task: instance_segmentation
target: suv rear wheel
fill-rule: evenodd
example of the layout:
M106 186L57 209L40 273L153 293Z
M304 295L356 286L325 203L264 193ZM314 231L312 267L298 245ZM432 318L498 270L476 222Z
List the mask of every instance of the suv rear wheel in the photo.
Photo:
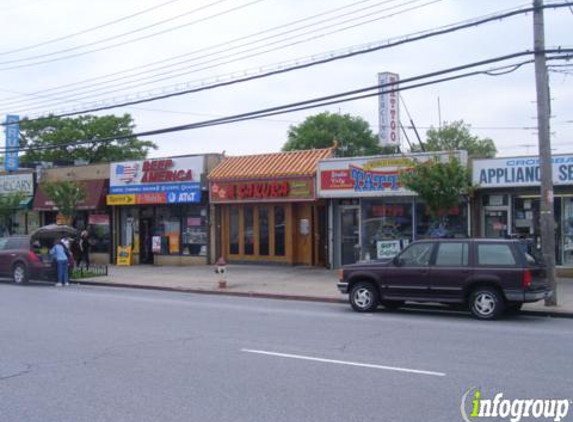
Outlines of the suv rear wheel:
M352 287L350 294L350 304L355 311L362 312L372 312L376 310L380 302L379 293L374 284L370 282L359 282Z
M12 275L13 275L13 279L15 283L26 283L28 280L28 273L27 269L25 265L21 263L18 263L14 265Z
M493 320L499 318L505 310L505 303L503 298L500 293L496 289L489 287L479 287L471 292L469 303L470 310L476 318L484 320Z

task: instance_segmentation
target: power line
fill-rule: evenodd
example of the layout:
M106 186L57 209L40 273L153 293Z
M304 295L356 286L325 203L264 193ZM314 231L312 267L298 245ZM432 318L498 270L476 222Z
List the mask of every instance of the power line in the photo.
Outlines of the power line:
M372 7L370 6L327 19L289 30L260 39L229 47L230 44L266 33L276 29L291 26L297 23L325 15L345 8L339 8L285 25L280 26L253 34L228 42L220 43L214 46L206 47L184 55L187 56L211 50L221 46L223 49L167 65L163 64L157 68L123 76L104 82L90 84L86 86L64 90L54 88L34 93L35 94L59 90L58 95L94 87L94 89L88 90L78 95L93 93L103 90L109 90L96 95L101 96L107 94L147 85L165 80L171 80L175 77L179 77L204 70L208 70L226 64L264 54L305 42L317 38L314 37L280 46L276 48L264 50L257 53L244 55L230 61L228 58L264 48L327 29L356 20L413 3L419 2L422 0L411 0L401 5L388 8L332 25L326 26L264 45L255 47L226 56L201 62L197 64L181 68L177 68L157 74L133 80L137 76L155 72L162 69L167 69L186 63L218 55L241 48L261 43L274 38L300 31L304 29L347 16ZM421 5L379 17L357 25L366 24L420 8L441 0L433 0ZM3 108L21 107L25 104L34 100L22 99L14 103L2 104ZM83 99L93 97L84 95L83 97L58 97L55 102L71 101L78 102ZM339 29L320 35L321 37L352 28L357 27L355 26ZM218 61L216 60L228 60L200 68L196 67ZM39 104L49 104L54 102L50 97ZM373 6L379 6L397 0L387 0ZM172 74L176 72L180 72L184 69L193 69L184 73ZM134 86L133 82L148 81ZM81 84L81 82L63 86L71 86ZM111 75L120 74L125 72L117 72ZM128 82L120 82L128 78ZM362 1L353 4L364 3Z
M483 24L491 21L504 19L508 17L530 12L534 8L527 8L525 9L514 10L501 14L497 14L475 21L465 23L458 25L452 25L436 31L430 32L424 32L419 35L400 39L394 42L388 42L369 47L365 47L360 50L347 51L337 55L328 55L324 58L304 63L298 63L291 66L260 74L246 76L232 80L219 82L208 85L204 85L188 89L166 94L158 95L146 98L124 101L126 102L95 107L78 111L57 114L56 117L64 117L79 114L83 114L120 107L130 106L143 103L201 91L262 78L278 74L309 67L376 51L444 34ZM563 7L569 5L564 3L552 5L546 5L546 7ZM42 118L40 117L30 120L37 120Z
M126 41L90 50L83 52L36 62L0 68L0 71L19 69L59 61L109 49L157 36L165 33L174 31L191 25L218 17L266 0L253 0L251 2L187 23ZM0 62L0 64L6 64L19 63L23 61L27 61L39 58L47 57L63 53L77 50L88 46L100 44L109 41L128 35L139 32L188 15L211 6L229 0L218 0L218 1L175 17L167 19L163 21L142 27L117 36L110 37L80 46L72 47L56 52L48 53L27 58Z
M427 79L435 78L447 74L528 55L534 55L530 50L509 55L502 56L417 76L401 80L398 87L394 84L382 84L298 102L235 115L188 124L141 132L130 135L88 140L83 140L56 145L22 148L21 152L44 150L59 149L71 146L77 146L85 144L104 143L137 137L143 137L167 133L227 124L299 111L363 99L380 95L381 91L386 88L386 92L402 91L454 80L487 73L492 71L474 71L432 80L425 82L418 82ZM573 53L573 49L565 50L549 50L545 53L560 54L559 56L549 56L547 60L564 60L563 53ZM522 63L533 63L533 59L528 59Z
M120 71L108 74L90 78L75 82L62 85L52 88L27 94L21 94L32 96L64 88L111 77L122 74L127 73L149 67L159 63L163 65L156 70L165 68L173 65L164 65L165 62L168 62L200 52L205 51L210 49L235 43L239 41L267 33L279 29L287 27L309 20L313 19L318 16L329 14L337 11L351 7L358 4L371 1L372 0L360 0L360 1L341 7L330 10L320 14L314 15L286 24L281 25L232 40L228 40L224 42L208 47L188 53L171 57L157 61L141 65ZM127 77L135 76L149 72L150 71L142 72ZM178 62L174 64L177 65L185 62ZM18 97L8 98L9 100ZM94 84L87 86L93 86Z
M104 28L133 18L147 13L173 3L181 1L182 0L170 0L163 3L123 17L77 32L63 36L55 38L39 43L6 51L0 52L0 56L32 49L47 45L68 39Z

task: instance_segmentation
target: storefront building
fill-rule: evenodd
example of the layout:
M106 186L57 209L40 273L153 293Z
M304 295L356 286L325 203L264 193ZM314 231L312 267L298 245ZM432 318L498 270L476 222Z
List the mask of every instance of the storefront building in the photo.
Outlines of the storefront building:
M220 161L220 154L208 154L115 163L110 166L110 186L107 204L112 208L115 222L114 229L114 252L119 246L132 248L132 264L179 265L206 264L210 255L209 244L209 207L205 173Z
M513 237L531 239L540 247L540 179L539 157L510 157L474 160L472 172L473 183L479 186L476 196L476 208L473 216L475 233L482 237ZM556 264L567 267L573 267L573 154L553 155L554 213L555 220Z
M209 173L211 203L214 204L217 224L215 235L217 243L217 256L223 256L227 261L234 262L321 266L326 265L326 249L327 215L325 203L317 200L315 187L317 162L321 159L331 157L332 149L311 150L233 157L226 158Z
M426 206L414 193L407 190L400 183L400 172L412 167L415 162L422 162L437 157L445 162L453 154L466 166L468 156L463 150L449 153L445 152L351 158L340 158L323 160L318 163L318 197L329 200L330 253L328 258L333 268L363 260L383 259L393 256L414 240L435 236L464 237L469 236L468 205L466 200L461 205L450 210L440 225L432 221Z
M39 215L37 211L32 210L32 202L34 194L34 176L33 171L24 171L5 173L0 174L0 200L5 208L0 217L0 235L28 234L39 228ZM17 195L16 199L20 199L18 204L12 204L13 200L8 197Z
M111 215L110 210L106 205L106 199L109 183L108 177L109 173L109 164L104 164L94 164L41 169L37 173L37 183L33 204L33 209L40 214L39 220L40 226L59 223L58 210L54 203L42 189L42 183L73 181L79 184L85 190L85 198L78 202L77 209L70 224L80 232L84 230L88 231L90 242L90 261L97 264L107 264L111 262Z

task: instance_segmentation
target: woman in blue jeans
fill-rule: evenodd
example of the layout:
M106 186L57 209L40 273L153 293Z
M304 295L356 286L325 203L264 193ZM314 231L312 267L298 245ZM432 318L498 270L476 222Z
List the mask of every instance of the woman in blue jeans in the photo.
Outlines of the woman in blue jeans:
M69 286L68 271L68 258L65 250L63 246L60 241L56 240L53 247L50 251L50 256L53 258L51 259L56 261L57 265L57 280L56 286Z

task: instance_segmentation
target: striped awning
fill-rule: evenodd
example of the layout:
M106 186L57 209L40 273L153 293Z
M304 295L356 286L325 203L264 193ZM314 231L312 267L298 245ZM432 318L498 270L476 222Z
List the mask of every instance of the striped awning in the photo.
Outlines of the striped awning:
M209 181L220 181L258 179L293 177L308 177L316 175L317 164L319 160L332 157L332 148L328 148L264 154L241 156L227 157L214 168L210 173L208 177Z

